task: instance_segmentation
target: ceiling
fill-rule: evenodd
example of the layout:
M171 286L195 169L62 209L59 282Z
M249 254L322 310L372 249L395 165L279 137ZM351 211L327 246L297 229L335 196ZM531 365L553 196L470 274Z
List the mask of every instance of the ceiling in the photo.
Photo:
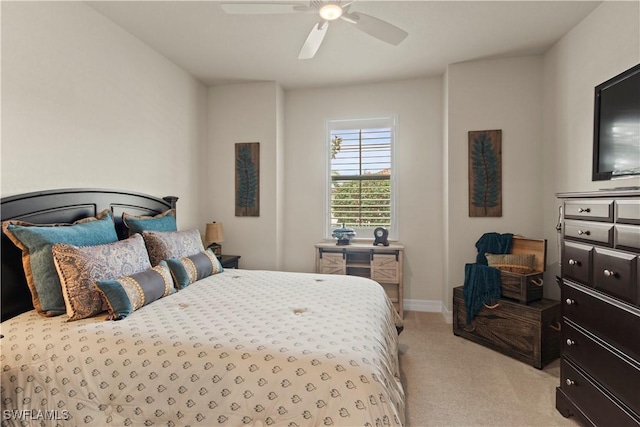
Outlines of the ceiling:
M313 59L297 60L299 50L318 17L314 14L228 15L222 9L219 1L88 1L88 5L207 85L262 81L278 81L285 89L353 84L439 75L443 74L448 64L490 58L542 54L601 3L593 1L376 1L356 0L351 7L351 12L357 11L385 20L407 31L410 35L396 47L371 37L343 20L332 21L322 45Z

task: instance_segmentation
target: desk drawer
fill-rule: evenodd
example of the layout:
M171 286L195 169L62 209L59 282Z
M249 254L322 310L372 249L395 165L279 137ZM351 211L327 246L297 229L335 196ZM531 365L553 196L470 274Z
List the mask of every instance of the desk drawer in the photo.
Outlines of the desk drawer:
M598 223L585 221L566 220L564 234L565 238L573 240L578 240L597 243L612 247L613 245L613 224Z
M627 250L635 252L640 252L640 226L616 224L614 229L615 239L615 247L620 249Z
M563 242L562 269L562 274L567 277L587 285L591 285L591 271L593 252L593 247L591 246L569 242Z
M640 383L640 368L637 361L633 361L618 352L569 321L565 321L562 328L562 351L563 355L571 358L579 366L600 383L607 384L607 389L623 402L636 412L640 412L640 394L637 387Z
M627 305L617 300L564 279L561 290L561 299L563 316L607 342L623 351L636 360L640 358L640 331L637 327L640 323L640 310L636 307Z
M371 263L371 278L376 281L384 283L397 283L399 280L399 264L397 256L394 254L374 254Z
M638 277L637 273L638 257L632 254L595 247L594 251L593 264L593 283L595 288L609 295L616 297L633 304L638 304Z
M342 253L323 252L321 257L318 261L318 272L325 274L345 274L346 270L346 263L344 254Z
M611 222L613 221L613 213L614 201L609 199L603 200L566 200L564 206L564 214L565 218L585 219L589 220Z
M640 225L640 199L628 199L626 200L618 200L615 202L616 206L616 223L635 224Z
M628 426L639 426L640 422L631 415L616 402L600 389L596 382L582 373L571 363L567 359L563 359L561 366L561 388L565 393L584 413L595 425L602 426L615 426L619 427Z

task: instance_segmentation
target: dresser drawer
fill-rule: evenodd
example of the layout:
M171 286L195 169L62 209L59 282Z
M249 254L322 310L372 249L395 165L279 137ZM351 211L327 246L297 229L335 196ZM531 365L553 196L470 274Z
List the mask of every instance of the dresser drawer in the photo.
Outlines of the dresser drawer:
M615 247L619 249L629 250L631 251L640 252L640 226L630 225L626 225L616 224L614 230Z
M561 299L563 316L624 352L634 359L640 359L640 317L640 309L626 304L590 289L564 280L561 289Z
M640 367L637 361L633 361L617 352L601 341L569 321L565 321L562 328L562 348L563 356L568 357L600 383L606 384L606 388L624 403L636 412L640 412L640 393L638 393L638 385L640 385Z
M611 398L591 379L582 373L567 359L563 359L561 366L561 388L564 392L596 426L615 426L619 427L628 426L639 426L640 422L619 404Z
M567 239L598 243L608 246L613 246L613 224L591 222L587 221L565 220L564 237Z
M594 248L593 265L593 273L592 277L594 287L603 292L633 304L638 304L638 277L637 273L638 257L632 254L600 248Z
M591 283L591 270L593 253L594 247L570 242L563 242L562 269L562 274L567 277L588 285Z
M617 223L634 224L640 225L640 199L630 199L626 200L617 200L616 203L615 213Z
M585 219L599 221L612 222L614 217L614 201L609 199L603 200L579 200L567 200L564 204L564 217L570 219Z

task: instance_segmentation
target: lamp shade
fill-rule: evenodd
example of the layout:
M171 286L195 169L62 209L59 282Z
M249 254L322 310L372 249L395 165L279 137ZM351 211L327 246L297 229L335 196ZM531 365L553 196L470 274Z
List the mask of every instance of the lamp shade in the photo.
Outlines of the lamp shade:
M221 222L214 222L210 223L207 223L206 227L205 238L206 242L213 242L218 243L224 241L223 226Z

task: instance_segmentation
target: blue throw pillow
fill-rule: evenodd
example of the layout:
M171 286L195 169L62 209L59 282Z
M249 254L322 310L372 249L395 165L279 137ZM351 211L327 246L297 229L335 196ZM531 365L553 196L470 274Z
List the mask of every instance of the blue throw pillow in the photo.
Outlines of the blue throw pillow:
M170 271L166 262L162 261L159 265L148 270L115 280L99 281L95 284L100 293L101 293L109 308L109 318L113 320L119 320L127 317L134 311L156 300L174 293L175 289Z
M113 220L109 210L105 210L96 216L80 220L72 224L33 224L21 221L5 221L2 225L3 231L9 238L22 252L23 266L35 309L42 315L49 316L64 314L66 310L60 281L54 263L52 252L52 246L57 243L64 243L79 246L97 245L114 242L118 240Z
M158 231L162 232L171 231L177 231L176 217L174 209L171 209L155 216L137 216L124 212L122 215L122 221L129 231L129 236L146 231Z
M177 288L183 289L200 279L222 272L223 268L220 262L210 248L206 250L191 256L180 258L173 258L166 261L170 269Z

